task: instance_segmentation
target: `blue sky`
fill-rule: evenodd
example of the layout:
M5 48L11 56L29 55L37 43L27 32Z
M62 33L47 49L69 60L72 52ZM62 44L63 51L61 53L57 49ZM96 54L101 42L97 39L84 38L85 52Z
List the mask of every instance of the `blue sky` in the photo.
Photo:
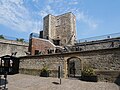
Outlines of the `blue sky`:
M47 15L48 14L59 15L64 13L71 12L75 14L76 18L77 35L77 39L86 38L90 37L103 35L107 34L116 33L120 32L120 0L0 0L0 35L2 34L6 36L22 38L28 39L31 32L39 33L40 29L41 31L43 27L43 17Z

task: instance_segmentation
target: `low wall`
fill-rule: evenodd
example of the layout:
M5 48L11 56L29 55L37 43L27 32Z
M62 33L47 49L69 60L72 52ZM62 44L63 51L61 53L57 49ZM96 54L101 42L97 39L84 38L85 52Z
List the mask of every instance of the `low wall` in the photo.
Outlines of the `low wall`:
M68 60L73 59L71 58L76 58L80 60L82 68L84 68L84 66L89 65L95 70L98 76L98 80L101 81L107 80L110 81L114 82L119 76L120 70L120 48L113 48L111 49L106 49L98 50L86 51L76 52L68 53L58 54L44 55L34 56L30 56L20 57L20 73L25 73L35 75L40 75L41 70L44 66L45 65L49 67L47 68L51 71L50 76L57 77L57 72L59 64L60 65L63 67L63 73L62 73L64 77L67 77L68 67ZM109 80L110 79L112 80Z
M20 68L19 71L19 73L24 74L32 75L36 76L40 76L41 74L41 69L28 69ZM49 70L49 77L58 77L58 70ZM63 75L62 76L63 78Z
M26 56L26 53L24 52L28 52L28 45L29 47L28 43L20 42L14 40L10 40L0 39L0 56L8 55L12 55L10 54L17 52L16 56L18 57L21 56Z
M43 66L47 66L49 71L50 71L50 76L55 77L59 76L58 75L58 67L60 64L63 68L64 71L64 63L60 56L59 57L56 53L55 55L47 55L35 56L31 56L21 57L20 60L20 68L19 72L25 74L35 75L40 76L41 70L45 67Z
M98 76L98 81L111 82L113 82L118 83L118 81L120 85L120 80L119 82L120 78L120 71L117 71L113 70L115 71L110 70L106 70L102 71L98 70L100 71L96 71L96 75Z

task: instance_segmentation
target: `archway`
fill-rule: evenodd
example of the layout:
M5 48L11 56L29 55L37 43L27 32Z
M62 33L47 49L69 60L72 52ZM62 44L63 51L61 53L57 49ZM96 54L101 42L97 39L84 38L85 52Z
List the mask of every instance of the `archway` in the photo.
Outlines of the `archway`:
M68 77L79 78L81 75L82 64L81 63L81 59L77 57L72 57L68 59L67 60L67 75Z

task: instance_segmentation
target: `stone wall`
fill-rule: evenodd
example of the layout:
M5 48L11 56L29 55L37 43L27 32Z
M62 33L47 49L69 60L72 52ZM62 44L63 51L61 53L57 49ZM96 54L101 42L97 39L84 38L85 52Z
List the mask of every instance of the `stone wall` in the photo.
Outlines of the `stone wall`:
M44 23L43 32L43 36L45 39L49 39L50 41L55 40L60 40L60 44L61 46L65 45L70 44L74 45L74 43L76 36L76 19L74 15L70 12L68 13L67 13L60 15L56 16L50 15L50 14L45 17L44 18Z
M64 65L63 67L64 63L61 58L60 56L56 55L42 55L40 56L33 56L21 57L20 60L20 73L30 74L34 75L38 75L39 77L41 70L45 67L43 66L47 66L49 68L47 69L51 71L50 76L55 77L57 77L57 73L58 67L60 64L63 68L64 71Z
M45 55L35 56L31 56L21 57L20 60L20 73L24 73L38 75L40 74L40 72L44 65L47 65L49 70L51 71L50 76L58 77L57 76L57 70L59 65L62 65L63 69L63 73L62 73L65 78L67 78L68 74L68 60L73 59L71 58L76 58L80 60L81 63L80 64L81 68L80 66L81 71L84 67L85 66L89 65L90 67L95 68L93 69L97 72L98 76L105 76L105 73L101 73L100 71L105 71L103 72L110 71L108 72L112 71L110 72L116 71L116 76L114 77L117 77L120 73L120 57L119 52L120 54L120 48L111 48L109 49L94 50L88 51L75 52L69 53L57 54ZM110 76L112 79L113 75L112 77L113 74L111 74ZM31 73L31 70L35 72L33 73Z
M10 54L17 52L16 56L18 57L19 56L26 56L26 53L24 52L28 52L28 43L24 43L12 40L10 40L0 39L0 56L8 55L12 55Z
M72 46L70 47L72 51L83 51L92 50L105 49L111 48L120 47L120 37L118 38L113 38L100 40L87 42L78 43L77 42L75 46Z
M119 52L120 54L120 48L112 48L110 49L106 49L96 50L88 51L81 53L81 58L84 62L84 64L88 65L88 64L92 67L97 70L120 70L120 57Z

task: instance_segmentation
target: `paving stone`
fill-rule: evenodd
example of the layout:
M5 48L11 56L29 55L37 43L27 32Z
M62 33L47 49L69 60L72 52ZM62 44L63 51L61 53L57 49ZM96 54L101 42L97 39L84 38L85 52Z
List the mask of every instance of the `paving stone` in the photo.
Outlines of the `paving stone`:
M120 90L120 87L113 83L103 82L87 82L78 80L70 79L63 79L62 77L62 83L61 85L57 84L59 83L59 79L57 78L48 77L48 78L36 76L29 75L17 74L15 75L9 75L8 78L8 85L7 83L8 90Z

